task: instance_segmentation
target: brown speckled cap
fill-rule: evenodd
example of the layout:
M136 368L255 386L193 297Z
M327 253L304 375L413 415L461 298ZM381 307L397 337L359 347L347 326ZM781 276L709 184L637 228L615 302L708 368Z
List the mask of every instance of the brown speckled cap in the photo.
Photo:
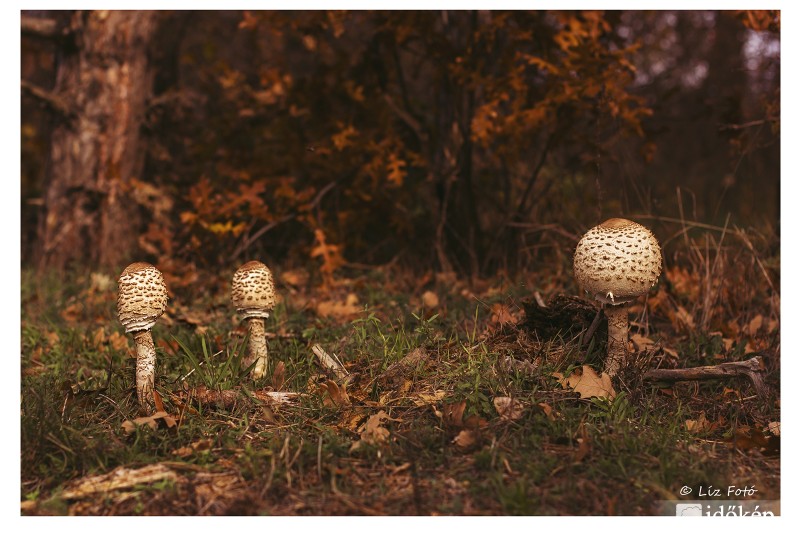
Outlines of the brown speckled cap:
M231 287L233 304L239 314L245 319L256 317L261 318L266 318L274 307L276 302L276 297L272 273L265 264L258 261L250 261L241 266L234 274Z
M151 264L142 262L136 262L125 268L118 280L119 288L117 307L119 320L128 333L152 328L158 318L165 311L168 298L166 286L161 272Z
M637 223L622 218L612 218L591 229L582 237L577 246L574 258L574 272L579 285L597 300L605 303L620 304L630 301L647 292L656 282L661 271L662 256L660 247L654 235L645 227Z

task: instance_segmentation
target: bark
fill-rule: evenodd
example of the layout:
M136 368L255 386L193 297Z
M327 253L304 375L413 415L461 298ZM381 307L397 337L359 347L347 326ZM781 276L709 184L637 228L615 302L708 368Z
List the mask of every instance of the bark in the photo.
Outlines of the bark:
M136 252L140 219L137 207L130 198L131 179L142 179L145 153L141 131L153 78L148 58L148 48L156 26L158 13L148 11L93 11L75 13L69 27L75 30L75 45L61 48L55 87L51 93L67 105L73 120L56 122L52 134L43 212L39 225L38 262L40 267L64 268L72 262L117 267L131 259Z
M627 362L628 319L626 306L622 305L610 305L605 308L605 312L608 322L608 344L605 371L609 376L613 377Z
M256 362L251 372L253 380L262 378L266 375L267 367L267 348L265 332L264 318L249 318L248 322L249 340L247 357L244 362L246 368Z
M153 394L154 388L156 355L154 343L150 330L144 330L133 333L136 353L136 385L137 399L142 410L151 413L154 402L154 398Z

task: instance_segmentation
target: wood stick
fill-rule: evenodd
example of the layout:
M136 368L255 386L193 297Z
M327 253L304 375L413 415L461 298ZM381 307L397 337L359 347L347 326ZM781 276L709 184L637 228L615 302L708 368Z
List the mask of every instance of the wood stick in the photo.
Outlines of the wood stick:
M723 363L718 365L678 369L657 369L646 372L643 376L644 380L655 381L666 381L673 382L680 381L703 380L742 376L746 377L751 381L759 396L765 396L767 389L763 379L763 371L760 357L756 356L745 361Z
M312 347L312 351L322 366L327 369L333 371L336 376L341 379L347 376L348 374L347 370L333 357L328 354L319 344L316 344Z

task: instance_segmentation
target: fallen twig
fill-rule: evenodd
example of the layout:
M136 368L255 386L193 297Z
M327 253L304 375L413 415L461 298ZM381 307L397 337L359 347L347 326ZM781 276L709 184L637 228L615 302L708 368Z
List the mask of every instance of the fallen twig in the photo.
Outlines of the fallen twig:
M325 368L332 371L338 378L343 379L349 374L340 362L335 358L326 352L319 344L312 345L312 351L317 358L320 364Z
M644 380L655 381L668 381L673 382L682 381L718 379L734 376L744 376L750 380L759 396L765 396L767 389L763 379L763 369L760 357L756 356L745 361L733 362L728 362L716 365L679 369L657 369L646 372L643 376Z
M522 375L533 375L539 373L539 367L535 364L531 362L517 359L511 356L505 356L500 362L501 368L507 372L518 373Z
M230 409L239 401L246 399L239 388L224 390L211 390L201 386L192 391L192 397L195 402L199 402L205 404L215 404L225 409ZM272 391L255 390L250 392L253 398L273 405L290 404L295 404L301 394L296 392Z

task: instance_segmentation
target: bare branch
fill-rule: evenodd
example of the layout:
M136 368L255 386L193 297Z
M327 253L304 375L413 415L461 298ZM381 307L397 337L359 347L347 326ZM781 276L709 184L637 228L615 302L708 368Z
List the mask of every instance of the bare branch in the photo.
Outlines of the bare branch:
M21 84L22 92L40 102L43 106L63 119L71 120L75 119L77 115L75 111L64 98L57 94L46 90L22 79Z
M66 34L60 29L56 20L52 19L27 16L21 16L21 29L22 35L26 35L48 39L60 38Z
M767 117L766 119L756 120L751 121L740 124L724 124L719 126L719 131L732 130L740 130L756 126L760 126L766 123L772 123L776 122L780 119L776 117Z
M746 377L751 381L759 396L764 396L767 390L763 380L763 371L760 357L754 357L745 361L735 362L728 362L712 366L705 366L681 369L657 369L646 372L643 376L644 380L655 381L667 381L671 382L716 379L740 376Z
M410 127L417 137L421 143L427 142L427 136L419 122L408 112L397 105L390 95L387 94L383 97L390 108L406 125Z

